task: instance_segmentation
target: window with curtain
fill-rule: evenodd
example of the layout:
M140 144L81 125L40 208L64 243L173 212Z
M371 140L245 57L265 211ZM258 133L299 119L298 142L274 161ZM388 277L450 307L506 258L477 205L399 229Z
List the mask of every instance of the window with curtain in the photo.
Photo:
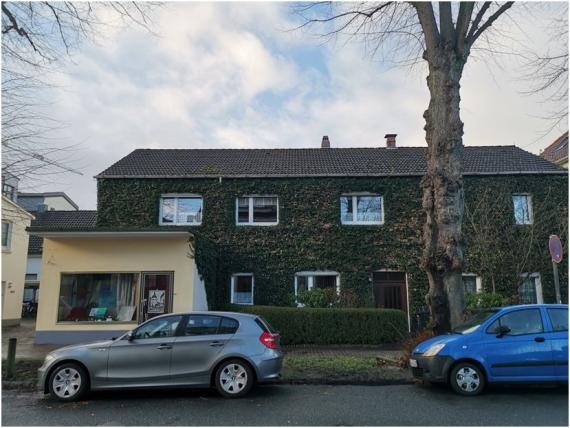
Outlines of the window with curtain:
M135 321L137 315L136 292L139 274L135 273L75 273L73 274L62 274L61 279L58 314L58 322L68 321L77 322L81 321L104 322L126 322Z
M349 195L342 195L340 199L341 215L341 224L383 224L383 198L379 195Z
M520 225L529 224L533 224L532 200L530 195L519 194L521 195L513 195L512 198L513 202L515 223Z
M160 215L160 219L159 223L162 225L200 225L202 221L203 201L201 197L197 196L186 197L166 196L161 198Z
M241 225L274 225L278 223L278 198L275 196L249 196L237 198L236 207L236 224Z

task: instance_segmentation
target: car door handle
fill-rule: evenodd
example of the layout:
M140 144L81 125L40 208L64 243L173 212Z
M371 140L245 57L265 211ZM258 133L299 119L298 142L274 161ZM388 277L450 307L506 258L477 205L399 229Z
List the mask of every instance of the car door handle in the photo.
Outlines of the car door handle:
M163 344L159 345L156 349L161 350L168 349L172 349L172 346L167 344Z
M545 340L545 338L543 337L535 337L534 340L536 342L544 342Z
M224 345L223 343L218 341L214 341L209 344L209 346L214 347L219 347Z

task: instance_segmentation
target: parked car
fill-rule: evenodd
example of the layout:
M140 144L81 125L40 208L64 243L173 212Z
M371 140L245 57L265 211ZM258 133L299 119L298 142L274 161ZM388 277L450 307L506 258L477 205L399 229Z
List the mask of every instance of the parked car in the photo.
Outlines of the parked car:
M479 311L466 323L454 329L452 333L435 337L421 343L414 349L409 363L414 377L431 382L442 382L449 383L453 390L460 394L470 396L480 394L488 383L511 382L568 382L568 305L535 304L514 306Z
M39 371L39 387L43 392L63 401L77 400L90 390L159 387L215 387L223 397L235 398L248 394L255 382L265 382L279 378L282 364L282 354L278 335L266 321L256 315L226 312L193 312L187 313L162 315L151 319L117 339L65 347L49 353Z

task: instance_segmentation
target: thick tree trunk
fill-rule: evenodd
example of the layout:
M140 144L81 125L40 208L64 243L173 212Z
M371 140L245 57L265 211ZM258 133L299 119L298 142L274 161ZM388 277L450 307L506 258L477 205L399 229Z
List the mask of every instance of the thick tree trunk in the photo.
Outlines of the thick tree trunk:
M439 333L447 331L462 322L464 313L464 299L461 273L463 262L462 224L464 211L464 195L462 173L463 144L462 146L463 124L460 118L460 80L465 61L456 55L455 50L443 48L426 56L429 66L429 74L427 81L431 97L428 109L424 113L427 145L427 172L422 181L423 195L423 204L427 217L423 232L424 246L422 265L427 274L429 282L429 291L426 298L432 317L434 332Z

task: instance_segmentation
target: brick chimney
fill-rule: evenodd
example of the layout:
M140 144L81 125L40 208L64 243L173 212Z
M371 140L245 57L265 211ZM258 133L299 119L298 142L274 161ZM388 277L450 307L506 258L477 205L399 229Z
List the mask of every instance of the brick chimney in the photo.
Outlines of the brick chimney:
M322 137L321 148L330 148L330 141L328 136L324 136Z
M397 134L387 134L385 135L386 141L386 148L388 148L392 149L396 148L396 138Z

